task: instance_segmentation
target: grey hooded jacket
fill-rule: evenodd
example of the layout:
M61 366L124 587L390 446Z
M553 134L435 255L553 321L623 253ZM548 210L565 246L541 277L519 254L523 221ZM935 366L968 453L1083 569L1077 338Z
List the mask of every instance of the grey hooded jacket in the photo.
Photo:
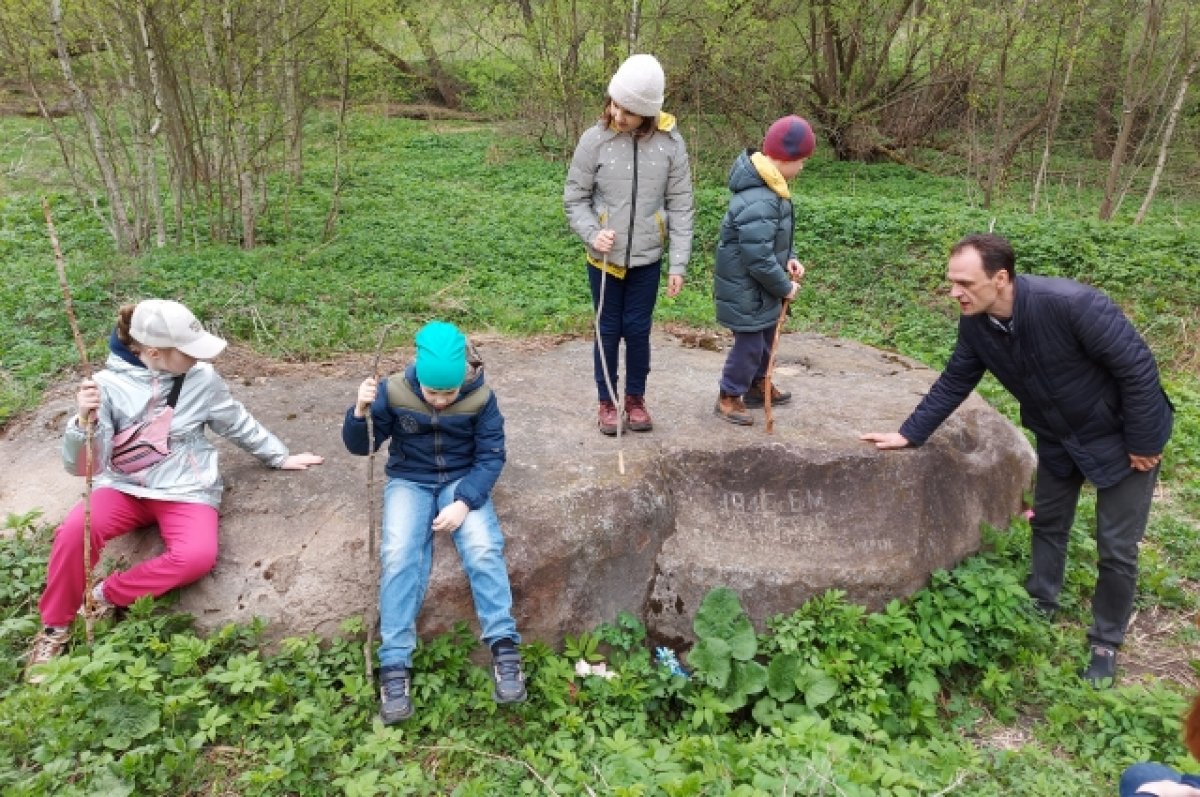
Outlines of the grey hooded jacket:
M209 363L199 363L188 372L174 411L170 436L171 453L167 458L130 476L113 470L109 463L114 429L123 429L141 417L153 397L164 405L176 377L137 366L112 353L107 360L105 369L94 375L102 396L93 438L94 486L112 488L137 497L219 506L224 486L218 471L217 451L204 432L208 427L271 467L280 467L290 454L286 446L263 426L231 394L226 384ZM69 421L62 445L62 461L68 472L82 476L85 471L85 432L76 416Z
M606 261L616 266L633 267L653 264L661 259L669 240L669 274L684 276L690 258L693 228L693 197L690 165L686 147L670 114L660 114L658 128L648 137L638 137L596 124L586 130L579 140L570 165L564 191L564 205L570 228L584 241L590 259L600 264L605 256L592 249L591 242L602 229L614 229L618 235Z

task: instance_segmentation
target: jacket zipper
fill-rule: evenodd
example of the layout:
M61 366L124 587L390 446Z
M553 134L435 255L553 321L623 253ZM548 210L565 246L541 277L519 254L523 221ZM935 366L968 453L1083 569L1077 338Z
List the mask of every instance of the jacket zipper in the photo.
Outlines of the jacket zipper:
M445 470L442 452L442 434L440 430L439 414L436 409L431 408L431 423L434 428L433 434L434 442L434 463L437 470L438 484L445 482Z
M631 135L633 147L633 172L631 205L628 238L627 239L625 258L625 268L630 268L635 223L638 187L638 136L635 134Z

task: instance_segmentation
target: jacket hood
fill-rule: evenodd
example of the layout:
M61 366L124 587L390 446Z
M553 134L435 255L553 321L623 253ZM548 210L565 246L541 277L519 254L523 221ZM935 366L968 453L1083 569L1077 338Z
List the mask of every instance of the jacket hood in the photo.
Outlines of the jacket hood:
M737 157L731 169L728 181L728 189L735 194L754 187L766 187L783 199L790 199L790 190L787 183L772 162L762 153L748 148Z
M657 119L655 127L657 131L669 134L677 133L677 118L672 114L664 112L660 112ZM604 129L612 136L625 135L611 126ZM602 119L600 123L602 126Z
M738 155L731 168L727 182L727 186L732 193L736 194L748 189L763 186L765 182L754 165L751 159L754 150L748 149Z
M108 344L111 353L125 362L132 366L145 369L146 367L139 357L119 339L116 329L115 328L110 336Z
M104 367L115 374L139 384L150 385L159 373L152 370L135 358L132 362L115 351L109 355Z

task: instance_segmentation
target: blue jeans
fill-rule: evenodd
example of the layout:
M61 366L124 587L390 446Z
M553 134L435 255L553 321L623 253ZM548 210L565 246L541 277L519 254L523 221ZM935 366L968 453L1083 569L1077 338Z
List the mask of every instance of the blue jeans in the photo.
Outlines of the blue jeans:
M439 511L454 502L456 481L440 485L428 485L391 477L385 486L382 525L380 600L381 645L378 658L381 666L412 666L412 654L417 642L416 621L425 597L432 565L433 549L432 522ZM505 638L520 641L511 612L512 598L504 552L504 538L490 498L478 509L470 511L462 524L452 535L470 585L484 643L488 645Z
M650 367L650 336L653 312L656 304L661 272L661 260L653 264L629 268L622 280L609 275L604 276L604 299L599 322L601 340L594 345L594 375L600 400L616 400L609 394L599 348L602 344L613 390L618 391L618 362L620 342L624 338L626 351L626 395L644 396ZM589 266L588 271L594 310L598 307L603 272L597 268Z
M733 332L734 342L728 353L719 384L720 391L731 396L744 396L753 380L764 378L769 365L771 347L774 341L774 328L770 327L766 329L752 332Z
M1200 775L1182 775L1174 769L1158 763L1146 762L1130 766L1122 774L1119 786L1119 797L1133 797L1139 793L1138 789L1145 784L1164 781L1200 787Z

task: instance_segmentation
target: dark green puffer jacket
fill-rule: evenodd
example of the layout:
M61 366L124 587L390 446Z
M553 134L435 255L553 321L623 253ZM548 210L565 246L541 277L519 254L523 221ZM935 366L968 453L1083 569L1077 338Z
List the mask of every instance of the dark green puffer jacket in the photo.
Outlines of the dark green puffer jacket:
M793 257L793 211L787 184L776 171L765 179L753 161L754 149L739 154L731 169L728 185L733 194L721 226L714 274L714 293L717 322L736 332L753 332L773 327L778 320L782 300L791 291L792 283L786 269L787 262Z

